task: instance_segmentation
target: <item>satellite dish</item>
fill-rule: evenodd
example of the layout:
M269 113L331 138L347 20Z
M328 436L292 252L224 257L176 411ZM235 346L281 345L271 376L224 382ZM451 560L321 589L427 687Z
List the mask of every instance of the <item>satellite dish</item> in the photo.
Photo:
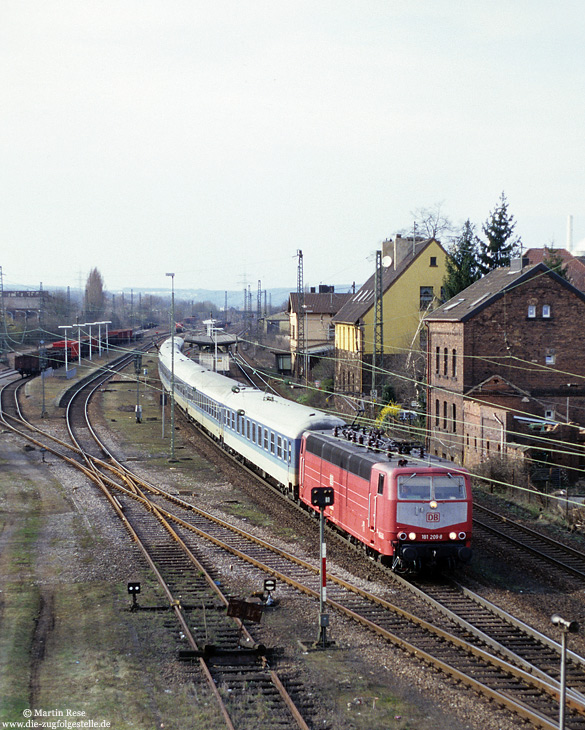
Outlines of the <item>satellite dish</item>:
M389 268L392 264L392 257L388 255L387 255L382 258L382 266L385 268Z

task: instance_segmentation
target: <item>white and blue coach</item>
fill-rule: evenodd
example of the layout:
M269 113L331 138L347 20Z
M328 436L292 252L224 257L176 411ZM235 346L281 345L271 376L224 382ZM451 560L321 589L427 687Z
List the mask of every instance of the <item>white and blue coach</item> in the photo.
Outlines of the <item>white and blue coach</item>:
M204 368L182 353L184 342L181 338L175 337L174 371L175 401L189 417L200 425L229 450L240 455L264 474L271 477L293 496L298 497L298 479L300 443L303 432L310 430L329 430L344 425L344 420L275 395L268 394L252 386L244 386L229 378ZM159 355L159 375L166 391L171 391L171 359L172 338L161 344Z

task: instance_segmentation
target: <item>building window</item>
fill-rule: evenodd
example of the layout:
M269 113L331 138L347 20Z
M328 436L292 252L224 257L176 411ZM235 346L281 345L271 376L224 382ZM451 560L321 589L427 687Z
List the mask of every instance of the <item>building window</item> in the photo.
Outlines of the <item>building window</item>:
M546 409L545 412L545 418L550 419L554 419L555 417L555 413L554 409Z
M444 347L444 358L443 373L446 377L447 376L448 372L448 348Z
M430 267L437 267L437 257L433 256L431 256L430 259Z
M457 353L456 349L452 349L452 376L454 379L457 375Z
M543 305L542 310L542 317L545 318L550 318L551 314L551 309L550 305Z
M446 431L447 427L447 403L445 400L443 403L443 427Z
M528 318L535 318L536 316L536 306L534 305L529 305L528 308Z
M556 359L555 354L547 354L545 357L545 364L548 365L554 365Z
M439 399L436 399L435 406L435 424L438 428L439 425L440 417L440 403Z
M436 374L439 374L440 370L440 347L436 346L436 362L435 366Z
M433 286L420 286L420 309L423 310L427 309L434 299Z
M457 433L457 415L456 404L452 403L452 429L453 433Z

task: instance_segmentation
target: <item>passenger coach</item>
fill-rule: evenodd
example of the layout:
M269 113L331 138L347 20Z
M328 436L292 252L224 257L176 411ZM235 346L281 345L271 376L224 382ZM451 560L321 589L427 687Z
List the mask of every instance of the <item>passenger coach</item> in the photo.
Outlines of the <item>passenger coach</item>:
M259 390L251 386L244 386L231 379L202 367L183 353L183 339L175 337L174 372L176 402L192 420L196 421L219 442L278 483L292 496L298 497L299 454L302 434L306 431L329 429L345 425L341 419ZM161 345L159 357L159 373L165 389L171 390L171 338Z

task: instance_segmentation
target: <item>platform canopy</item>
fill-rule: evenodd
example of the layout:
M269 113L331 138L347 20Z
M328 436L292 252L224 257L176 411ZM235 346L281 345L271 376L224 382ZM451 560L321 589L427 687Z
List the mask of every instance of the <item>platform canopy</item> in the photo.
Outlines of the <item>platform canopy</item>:
M237 343L239 339L234 335L219 332L213 335L201 334L186 334L182 336L185 342L192 345L196 345L203 349L212 348L216 346L221 348L230 346Z

